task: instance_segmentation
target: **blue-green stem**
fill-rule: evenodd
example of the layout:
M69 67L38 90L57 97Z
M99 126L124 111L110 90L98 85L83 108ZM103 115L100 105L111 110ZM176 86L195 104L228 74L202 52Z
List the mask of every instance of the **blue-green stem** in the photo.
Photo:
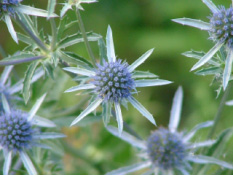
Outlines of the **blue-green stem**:
M52 31L52 36L51 47L51 51L54 51L55 47L56 49L57 39L57 29L56 24L54 18L50 18L50 22Z
M76 15L78 20L79 26L80 29L83 37L86 48L88 52L89 56L91 59L93 63L93 66L96 66L96 60L93 53L89 43L88 40L85 29L81 16L81 15L78 8L76 10Z
M16 20L20 27L33 39L38 46L39 47L47 53L48 51L49 53L49 51L45 44L36 36L35 35L30 29L28 29L26 25L17 17L16 16Z

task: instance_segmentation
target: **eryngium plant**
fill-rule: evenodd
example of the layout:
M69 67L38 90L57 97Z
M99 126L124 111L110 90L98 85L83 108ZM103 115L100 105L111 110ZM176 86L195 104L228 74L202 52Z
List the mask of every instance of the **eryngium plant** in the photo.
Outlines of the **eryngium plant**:
M129 102L145 117L152 123L156 125L155 121L153 117L133 96L133 94L137 93L136 87L158 86L172 83L170 81L158 79L153 74L146 72L139 72L135 70L138 66L142 64L152 53L153 49L151 49L130 65L126 62L116 58L113 41L112 35L112 31L110 27L108 27L106 42L107 48L107 60L101 57L100 63L97 63L97 67L95 68L88 67L84 68L80 67L68 67L63 69L69 72L85 76L85 82L77 86L70 88L65 92L71 92L81 90L89 90L93 95L91 103L71 124L71 126L76 124L86 116L97 108L101 103L103 107L103 119L106 126L109 121L111 115L111 111L114 105L116 119L118 124L119 135L123 129L123 120L120 105ZM138 78L156 78L156 79L144 79L138 80Z
M54 123L46 119L36 116L36 113L43 101L45 97L45 95L38 99L37 101L30 111L31 112L25 112L10 107L4 95L2 93L1 100L3 104L3 110L0 114L0 149L3 150L5 162L3 166L3 175L8 175L10 168L12 160L13 155L18 153L26 169L30 175L37 175L37 172L35 168L28 155L27 151L32 149L32 147L38 147L50 149L48 146L40 143L39 140L44 139L50 139L61 138L65 135L58 133L40 132L39 128L33 126L51 127L55 127Z
M109 132L125 141L129 143L133 146L141 151L139 155L142 159L142 162L137 163L133 165L115 170L108 173L105 175L123 175L140 170L145 168L149 168L146 173L149 175L153 174L157 175L172 174L178 174L189 175L192 170L191 163L206 164L216 164L222 167L233 170L233 165L228 163L209 156L195 154L199 148L210 146L214 144L216 140L207 140L202 142L198 142L192 143L191 140L199 129L200 129L212 126L213 122L211 121L206 122L199 124L193 128L190 132L186 133L177 131L178 125L179 125L182 106L183 96L183 92L181 87L179 87L174 97L171 111L169 124L168 129L160 128L152 133L145 141L141 140L130 134L126 132L122 132L119 136L115 127L109 126L107 128Z
M181 24L186 25L193 27L198 28L202 30L208 31L210 35L210 39L215 43L214 47L211 49L205 54L199 58L200 60L192 67L191 71L195 70L199 68L205 64L208 63L212 66L215 62L214 66L220 67L224 66L225 67L223 71L224 72L220 72L222 77L222 85L224 90L225 90L232 74L233 51L233 11L232 7L226 8L222 6L218 7L210 0L201 0L208 6L212 13L209 18L209 23L198 20L186 18L174 19L173 21ZM222 59L222 61L215 63L216 59L213 58L214 56L221 48L227 53L226 57ZM212 72L216 72L215 73L215 74L219 74L219 68L215 71L214 71L212 67ZM210 69L209 72L211 71Z

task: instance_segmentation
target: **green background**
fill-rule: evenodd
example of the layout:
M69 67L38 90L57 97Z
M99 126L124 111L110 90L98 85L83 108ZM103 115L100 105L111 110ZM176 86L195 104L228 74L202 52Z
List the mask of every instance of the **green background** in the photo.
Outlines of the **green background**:
M85 11L81 12L82 17L87 31L93 31L105 36L108 24L112 27L116 54L120 58L126 60L130 64L148 50L155 47L155 49L152 55L138 70L151 71L161 78L175 82L173 84L164 86L143 88L137 89L141 92L136 97L154 116L159 127L160 126L167 127L169 118L172 100L174 94L178 86L182 86L184 90L184 99L181 122L178 130L189 130L198 123L213 119L216 113L222 94L216 100L216 94L217 86L210 86L212 80L212 76L204 77L195 75L190 69L195 64L196 60L184 57L181 53L192 49L207 52L213 45L212 41L208 40L208 33L194 28L180 25L170 20L175 18L186 17L203 20L208 22L209 10L200 0L101 0L97 3L83 5ZM94 124L83 127L62 127L62 131L69 136L63 140L75 149L65 149L64 163L65 174L70 175L101 175L105 172L137 162L136 152L131 146L107 133L101 121ZM123 116L125 121L141 136L146 139L152 131L156 129L150 122L145 119L130 105L128 110L123 110ZM25 46L21 43L18 45L14 43L6 29L5 23L1 22L0 33L0 43L9 54L13 54L16 50L20 50ZM57 109L71 107L79 102L83 96L75 96L75 93L61 94L57 103ZM217 133L229 127L232 127L233 121L233 107L226 106L222 117L218 125ZM220 159L233 162L233 143L232 138ZM88 55L83 44L78 44L68 49L88 59ZM34 4L36 7L46 9L47 1L45 0L36 1L24 0L24 4ZM60 82L63 91L74 84L70 78L66 77ZM40 27L46 32L50 33L49 22L44 19L40 19ZM204 140L208 131L207 128L198 134L196 141ZM22 77L25 70L25 66L17 66L18 75ZM231 1L214 0L216 4L224 3L228 8ZM98 50L97 43L91 44L96 57L98 57ZM69 11L67 14L71 21L75 19L74 11ZM57 4L57 13L59 13L62 5ZM73 33L78 31L78 26L69 32ZM228 99L233 99L233 93L231 93ZM37 88L41 85L37 83L33 88ZM79 112L73 114L74 116L79 114ZM52 118L57 116L48 116Z

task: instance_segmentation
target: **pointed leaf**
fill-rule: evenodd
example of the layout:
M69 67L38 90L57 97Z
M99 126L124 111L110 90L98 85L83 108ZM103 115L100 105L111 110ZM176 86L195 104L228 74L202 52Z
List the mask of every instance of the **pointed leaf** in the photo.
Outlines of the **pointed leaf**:
M104 42L103 38L101 38L103 37L99 38L98 42L99 50L100 57L102 62L101 62L102 64L103 60L107 61L108 60L107 55L107 49Z
M196 75L200 75L204 76L209 75L214 75L222 73L222 71L220 67L219 66L217 67L210 67L199 70L195 72Z
M103 120L105 127L107 126L110 120L112 105L113 104L109 102L105 102L104 104L103 102L103 115L102 113L103 117Z
M10 114L11 113L9 104L3 92L1 95L1 99L4 111L6 114Z
M46 94L45 94L41 96L36 102L32 108L29 113L28 120L29 121L31 121L40 107L44 100L46 96Z
M93 71L91 71L89 70L76 67L65 67L67 68L62 68L65 70L69 72L82 75L89 76L90 77L95 76L96 73Z
M18 44L18 40L17 35L13 26L11 19L9 15L5 15L5 20L8 30L10 33L15 42Z
M63 138L67 136L61 133L49 132L44 132L39 134L34 134L33 137L35 139L42 139L40 140L45 139L50 139Z
M5 160L3 167L3 175L8 175L10 168L12 160L12 151L7 151L5 155L4 154Z
M211 0L202 0L204 4L206 4L209 9L214 13L218 13L219 11L219 10Z
M37 16L44 17L48 17L48 12L45 10L40 9L29 6L24 5L20 5L16 7L15 6L16 11L17 11L24 14L28 15ZM52 13L49 17L58 17L56 14Z
M232 69L233 55L233 51L231 50L230 49L226 59L225 67L223 75L223 89L225 90L227 86L230 79Z
M179 87L175 94L173 101L172 107L170 115L169 130L172 132L176 132L177 128L179 124L181 114L183 98L183 92L182 87Z
M84 85L80 85L72 87L65 91L65 93L70 92L79 91L77 90L82 90L93 89L97 87L93 84L82 84Z
M67 3L64 3L64 5L60 13L60 17L62 18L69 9L73 9L72 8L71 4Z
M126 175L126 174L134 172L148 167L151 166L151 162L149 161L142 161L144 162L137 163L126 167L120 168L116 170L114 170L110 172L106 173L106 175Z
M216 140L207 140L207 141L196 143L193 144L188 146L187 148L190 149L196 149L197 148L210 146L216 143Z
M118 132L120 136L123 130L123 119L121 110L120 105L119 103L114 103L116 115L116 119L118 124Z
M77 123L90 113L93 111L102 103L103 99L97 97L83 112L71 123L71 126L75 125Z
M141 78L157 78L158 76L154 74L147 71L148 72L142 71L134 71L132 75L133 80L134 79Z
M54 13L56 4L56 0L48 0L48 4L47 8L48 14L47 19L49 19Z
M136 87L144 87L153 86L157 86L166 85L172 83L171 81L159 79L143 79L141 80L135 80L135 83Z
M118 137L123 140L127 142L133 146L141 149L146 150L146 148L147 148L145 143L141 140L140 140L128 133L124 131L123 131L120 136L118 130L116 127L111 126L107 126L106 129L112 134L117 137Z
M107 51L108 61L110 62L114 62L116 61L116 57L115 52L113 40L112 31L110 26L108 26L106 39Z
M199 68L200 67L209 61L222 46L224 43L222 43L218 42L212 49L207 52L209 53L205 53L207 54L201 58L192 68L191 71L192 71Z
M201 29L202 30L209 30L211 29L211 25L208 23L204 22L200 20L193 19L187 18L177 18L179 19L175 19L171 20L177 23L181 23L180 24L189 26Z
M198 155L194 156L189 156L187 159L190 161L201 164L215 164L219 165L224 168L231 169L233 170L233 165L224 161L222 161L218 159L211 157L201 155Z
M28 156L26 152L22 151L20 152L19 152L21 159L24 165L24 166L29 174L30 175L37 175L36 169L35 168L33 164Z
M45 118L40 117L36 115L31 122L33 124L31 125L36 125L42 127L48 127L46 128L51 127L56 127L56 124L50 120L49 120Z
M9 77L9 75L11 71L13 68L13 66L8 66L6 67L5 67L3 72L2 72L0 81L0 85L4 85L6 81Z
M36 68L38 66L39 62L40 61L34 61L36 62L32 62L29 66L25 74L23 85L23 95L25 103L27 103L29 99L30 95L30 87L32 78Z
M128 98L129 101L141 114L149 120L152 124L156 125L155 121L152 115L152 114L149 113L149 111L147 111L143 105L137 101L134 97L132 97Z

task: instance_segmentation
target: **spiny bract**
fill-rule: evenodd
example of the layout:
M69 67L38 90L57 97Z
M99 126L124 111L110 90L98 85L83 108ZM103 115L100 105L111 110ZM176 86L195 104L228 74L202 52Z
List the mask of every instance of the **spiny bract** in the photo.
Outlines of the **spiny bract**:
M96 74L94 77L94 81L92 82L96 87L96 92L99 93L99 97L103 99L108 100L115 102L120 102L123 98L127 98L131 96L131 90L135 88L134 81L131 76L131 72L130 74L127 68L128 66L129 65L125 62L120 61L122 60L118 60L115 62L109 62L111 63L106 62L105 61L103 65L97 64L98 69L96 70Z
M186 146L182 141L179 135L175 133L173 133L166 129L160 128L160 129L152 133L149 137L147 141L147 152L151 160L154 164L154 166L159 167L165 170L170 169L181 167L184 163L184 161L186 157Z

